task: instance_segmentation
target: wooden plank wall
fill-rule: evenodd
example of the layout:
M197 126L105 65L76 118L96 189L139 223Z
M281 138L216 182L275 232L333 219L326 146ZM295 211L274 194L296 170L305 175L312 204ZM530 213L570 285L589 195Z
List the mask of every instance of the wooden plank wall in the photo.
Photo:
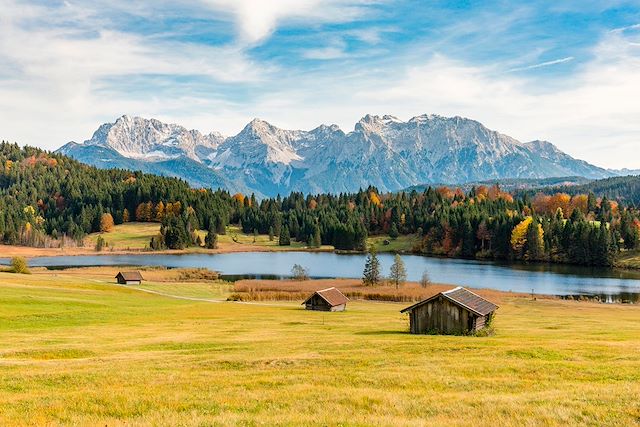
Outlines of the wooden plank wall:
M435 332L450 334L461 334L470 329L470 320L473 322L475 316L468 311L452 303L448 300L444 298L439 298L419 307L418 307L411 312L411 333L421 334ZM475 325L477 329L485 325L482 317L481 326Z

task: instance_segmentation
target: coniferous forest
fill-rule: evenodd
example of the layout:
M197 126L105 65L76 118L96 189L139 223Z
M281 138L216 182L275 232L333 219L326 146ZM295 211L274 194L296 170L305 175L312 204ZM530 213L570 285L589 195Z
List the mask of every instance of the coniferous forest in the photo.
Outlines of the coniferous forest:
M215 247L215 235L224 233L227 224L239 224L244 232L276 235L281 245L288 245L292 239L305 242L310 246L331 245L340 250L366 250L367 236L387 235L393 238L402 235L415 236L414 252L439 256L509 260L542 261L611 267L621 250L637 249L640 244L640 223L638 210L617 201L590 193L523 194L516 197L495 187L477 186L467 192L443 187L381 195L374 187L351 194L304 195L300 193L258 201L254 196L192 188L182 180L116 169L102 170L85 165L67 157L35 148L2 142L0 150L0 241L5 244L40 246L81 245L84 236L128 221L159 222L161 233L150 242L150 249L181 248L197 244ZM194 233L195 229L208 230L207 242L200 242Z

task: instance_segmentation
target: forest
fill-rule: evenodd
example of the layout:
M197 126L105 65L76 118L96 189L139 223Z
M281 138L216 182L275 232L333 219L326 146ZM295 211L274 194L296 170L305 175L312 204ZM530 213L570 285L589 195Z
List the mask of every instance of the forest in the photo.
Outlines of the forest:
M620 177L615 177L593 181L577 185L563 186L539 190L548 194L554 192L562 192L572 195L593 193L599 196L605 196L611 200L616 200L629 206L640 207L640 176L624 176Z
M87 233L107 230L115 224L132 221L161 223L160 232L148 245L151 250L169 248L178 249L194 245L215 247L217 235L223 233L228 224L239 224L245 233L268 234L282 245L290 244L292 239L304 242L309 246L332 245L338 250L366 250L367 237L381 234L393 239L401 235L416 236L413 252L438 256L565 263L611 267L620 251L636 249L640 246L640 213L632 206L606 197L597 197L594 192L569 194L564 192L514 195L501 190L499 186L476 186L465 192L460 189L441 187L416 191L382 194L372 187L350 194L305 195L298 193L258 201L255 196L192 188L183 180L117 169L103 170L85 165L67 157L37 149L3 142L0 146L0 241L5 244L47 247L82 244ZM208 231L206 239L202 242L195 232L199 229Z

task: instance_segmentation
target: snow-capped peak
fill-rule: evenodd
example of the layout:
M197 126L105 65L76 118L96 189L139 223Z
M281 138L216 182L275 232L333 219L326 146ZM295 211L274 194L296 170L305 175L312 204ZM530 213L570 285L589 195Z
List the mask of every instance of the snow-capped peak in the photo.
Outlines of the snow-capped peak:
M413 185L434 182L456 183L506 178L538 178L562 176L606 177L612 173L575 159L546 141L534 141L524 144L510 137L491 130L474 120L457 116L447 117L431 114L418 115L405 122L394 115L366 115L357 122L353 131L345 133L336 125L321 125L310 131L281 129L260 118L253 119L235 136L225 137L215 131L205 136L198 131L152 119L123 115L114 122L102 125L84 145L99 145L115 150L123 156L148 161L185 157L201 162L237 182L238 187L266 195L284 194L290 191L319 192L352 191L375 184L381 191L401 189ZM81 144L68 144L60 150L71 155L82 150Z

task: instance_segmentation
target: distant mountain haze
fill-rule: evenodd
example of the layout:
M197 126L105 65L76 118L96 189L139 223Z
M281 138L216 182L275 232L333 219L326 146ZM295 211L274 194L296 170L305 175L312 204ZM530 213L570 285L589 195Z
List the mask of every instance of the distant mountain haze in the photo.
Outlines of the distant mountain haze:
M196 186L228 189L233 192L253 192L260 196L271 196L298 191L306 193L332 192L351 192L373 185L384 191L394 191L421 184L437 183L459 184L469 182L499 179L577 176L594 179L620 175L617 171L607 170L571 157L547 141L520 142L513 138L488 129L477 121L460 117L444 117L436 115L423 115L404 121L389 115L382 116L366 115L355 126L354 132L345 133L336 125L322 125L310 131L280 129L263 120L253 119L238 135L226 137L216 132L205 134L173 124L125 115L110 123L101 125L90 139L81 144L70 142L57 150L83 162L103 168L117 167L180 177Z

